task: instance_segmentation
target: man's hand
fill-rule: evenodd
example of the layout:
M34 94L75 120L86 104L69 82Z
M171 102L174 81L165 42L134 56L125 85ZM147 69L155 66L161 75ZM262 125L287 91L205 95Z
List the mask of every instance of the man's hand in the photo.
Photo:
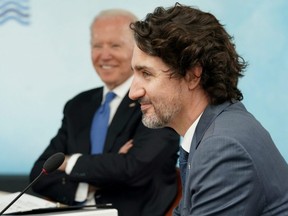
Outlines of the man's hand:
M120 148L120 149L118 153L120 154L124 154L128 153L128 152L133 145L133 140L132 139L128 141Z
M66 155L64 161L58 169L59 170L65 172L66 166L67 166L67 162L69 159L71 157Z

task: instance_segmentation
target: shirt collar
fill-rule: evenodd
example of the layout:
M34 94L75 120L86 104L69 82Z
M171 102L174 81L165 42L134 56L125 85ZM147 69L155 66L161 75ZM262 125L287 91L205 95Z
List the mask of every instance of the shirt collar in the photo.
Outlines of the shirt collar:
M193 137L195 132L196 128L201 116L202 116L202 112L189 128L186 132L183 138L181 145L184 150L189 153L190 152L190 148L192 140Z
M112 90L116 95L116 96L120 98L124 98L129 90L129 89L132 83L133 77L132 75L130 78L129 78L124 82ZM103 98L105 98L104 96L110 91L106 85L104 85Z

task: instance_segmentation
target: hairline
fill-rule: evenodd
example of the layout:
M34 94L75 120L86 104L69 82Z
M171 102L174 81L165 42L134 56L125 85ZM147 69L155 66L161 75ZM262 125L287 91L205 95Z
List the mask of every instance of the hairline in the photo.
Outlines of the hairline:
M94 24L97 20L102 18L117 17L119 16L128 18L131 22L131 23L137 21L138 19L136 15L135 15L131 12L127 10L123 9L106 9L108 10L103 10L98 13L94 18L90 26L90 31L92 34L92 28Z

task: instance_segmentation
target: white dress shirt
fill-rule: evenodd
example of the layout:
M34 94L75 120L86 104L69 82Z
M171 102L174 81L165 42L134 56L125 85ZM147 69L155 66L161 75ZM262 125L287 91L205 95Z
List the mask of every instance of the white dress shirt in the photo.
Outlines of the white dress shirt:
M189 128L186 132L182 140L181 146L185 151L189 153L190 151L190 150L192 139L194 135L196 128L201 116L202 116L202 112Z

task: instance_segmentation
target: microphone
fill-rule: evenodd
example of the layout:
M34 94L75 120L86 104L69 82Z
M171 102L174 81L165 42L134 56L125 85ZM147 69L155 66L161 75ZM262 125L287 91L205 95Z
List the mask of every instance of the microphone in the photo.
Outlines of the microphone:
M65 156L63 153L59 152L51 156L46 160L44 164L41 172L26 188L13 200L1 211L0 215L1 215L16 201L40 178L43 174L48 174L54 171L59 167L60 167L63 162L64 162Z

